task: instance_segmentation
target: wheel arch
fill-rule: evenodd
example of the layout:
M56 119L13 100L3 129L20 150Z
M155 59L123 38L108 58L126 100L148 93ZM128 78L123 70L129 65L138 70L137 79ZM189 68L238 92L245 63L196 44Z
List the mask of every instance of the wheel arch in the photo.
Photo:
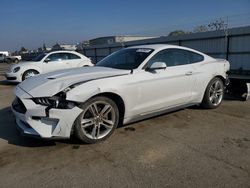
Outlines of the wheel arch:
M35 69L32 67L33 68L29 68L25 69L21 75L21 79L24 80L23 78L25 73L28 71L34 71L38 72L39 75L41 72L39 70Z
M23 75L26 71L31 70L37 71L39 74L42 73L42 69L38 66L32 65L23 65L25 66L21 66L22 74Z
M111 92L102 92L104 93L99 93L91 97L91 98L99 96L103 96L108 98L114 101L116 104L119 110L119 124L117 125L122 125L123 123L123 121L125 113L125 103L122 97L119 95L115 93Z
M36 69L32 68L29 68L25 70L24 73L28 71L35 71L39 73L40 75L40 71Z
M202 90L202 94L200 96L198 101L199 101L200 104L204 98L206 90L209 84L214 78L218 78L221 79L224 85L225 88L226 82L226 78L221 75L217 74L219 75L214 75L210 77L212 78L208 80L206 84Z
M226 83L226 78L225 78L221 75L217 75L213 77L210 81L215 78L218 78L222 80L225 87Z

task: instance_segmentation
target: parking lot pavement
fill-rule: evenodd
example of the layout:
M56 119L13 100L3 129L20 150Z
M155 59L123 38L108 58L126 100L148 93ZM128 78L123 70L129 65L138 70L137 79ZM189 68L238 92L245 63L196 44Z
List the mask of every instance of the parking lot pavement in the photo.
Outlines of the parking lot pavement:
M4 74L8 69L11 65L12 64L0 63L0 74L1 76L4 75Z
M246 102L234 100L225 100L219 108L214 110L203 110L196 107L181 110L119 128L115 132L107 141L93 145L81 144L74 140L48 141L32 139L21 136L15 127L14 118L10 110L10 104L14 97L12 91L14 86L0 80L0 187L34 187L40 186L45 187L49 186L60 187L184 187L250 187L250 101Z

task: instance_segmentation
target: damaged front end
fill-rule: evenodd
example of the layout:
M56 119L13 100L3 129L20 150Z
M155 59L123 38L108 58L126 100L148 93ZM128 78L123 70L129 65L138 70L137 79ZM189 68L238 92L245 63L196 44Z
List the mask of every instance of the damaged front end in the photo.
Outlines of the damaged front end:
M72 101L66 100L66 94L67 90L64 90L55 95L51 97L33 97L21 88L18 85L15 90L16 99L14 101L12 105L12 110L16 117L16 123L18 127L24 135L45 138L70 138L71 130L75 120L83 110L78 107L79 103Z

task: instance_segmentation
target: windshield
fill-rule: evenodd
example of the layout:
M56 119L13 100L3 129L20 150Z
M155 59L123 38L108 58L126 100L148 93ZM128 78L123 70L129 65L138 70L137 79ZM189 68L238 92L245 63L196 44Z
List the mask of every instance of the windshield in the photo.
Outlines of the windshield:
M44 53L40 54L31 60L34 61L41 61L47 54L48 53Z
M95 65L97 66L108 67L112 68L129 70L137 68L153 51L153 49L145 48L133 48L129 49L124 49L114 53L107 57L102 60Z

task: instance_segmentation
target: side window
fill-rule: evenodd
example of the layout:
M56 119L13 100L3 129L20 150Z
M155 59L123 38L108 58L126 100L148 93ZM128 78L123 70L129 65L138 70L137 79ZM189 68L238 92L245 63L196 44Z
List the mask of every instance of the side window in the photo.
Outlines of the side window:
M155 62L162 62L166 63L167 67L174 66L189 64L189 61L188 52L184 50L178 49L166 49L159 52L154 56L150 59L148 65L150 65Z
M176 49L172 49L170 50L172 53L173 59L172 66L176 66L181 65L189 64L189 60L188 53L186 50Z
M69 53L59 53L60 59L63 60L69 60L70 58L69 57Z
M55 53L50 55L47 57L51 60L49 61L57 61L68 60L69 58L67 53Z
M159 52L155 55L149 60L148 65L149 66L155 62L164 62L168 67L172 61L170 60L172 59L171 52L168 50L163 50Z
M57 53L55 53L50 55L46 58L50 59L50 61L57 61L61 60L59 54Z
M69 59L72 59L70 60L75 59L81 59L81 57L77 55L70 53L68 53Z
M189 55L190 63L194 63L203 61L204 59L205 58L201 55L194 52L189 51L189 53L188 51Z

